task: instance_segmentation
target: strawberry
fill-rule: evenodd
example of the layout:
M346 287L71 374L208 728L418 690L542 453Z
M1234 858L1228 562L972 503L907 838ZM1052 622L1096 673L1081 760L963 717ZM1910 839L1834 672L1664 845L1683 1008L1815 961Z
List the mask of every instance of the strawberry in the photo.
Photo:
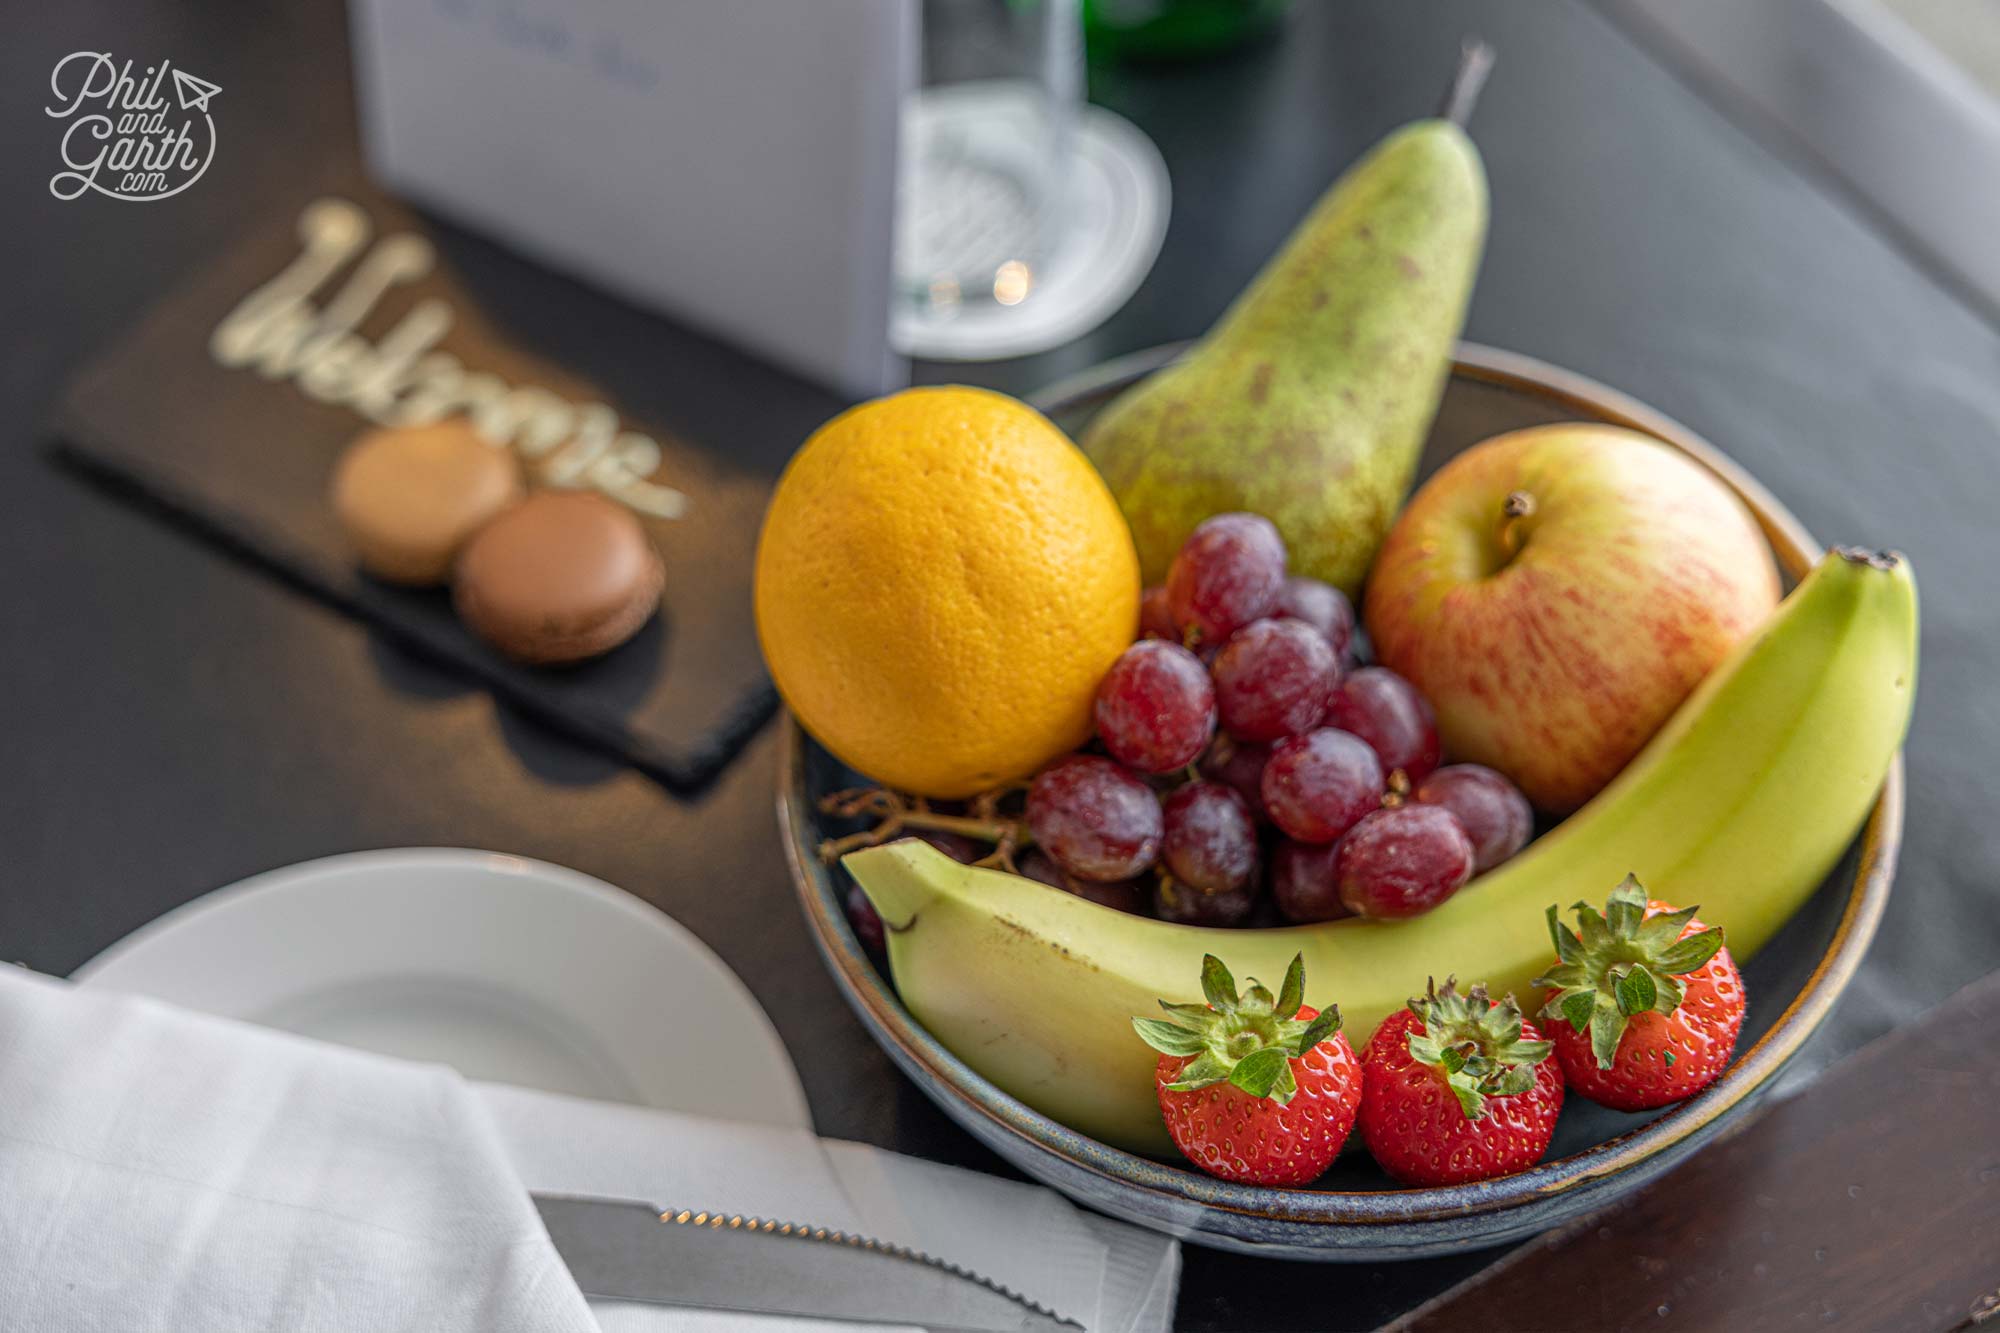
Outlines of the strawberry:
M1548 908L1548 920L1559 963L1535 983L1551 990L1540 1015L1553 1020L1551 1037L1570 1086L1592 1101L1621 1110L1646 1110L1686 1099L1710 1085L1727 1066L1744 1019L1747 995L1739 972L1723 942L1723 931L1695 919L1695 908L1678 910L1649 898L1636 878L1629 876L1612 893L1603 914L1584 902L1575 905L1581 936L1560 923L1555 905Z
M1182 1153L1207 1173L1232 1182L1294 1186L1315 1180L1332 1164L1352 1128L1362 1093L1360 1073L1352 1048L1341 1033L1337 1007L1322 1012L1303 1004L1303 959L1294 957L1276 998L1255 979L1240 997L1234 979L1219 958L1204 956L1201 978L1206 1004L1161 1004L1169 1019L1133 1018L1138 1035L1161 1054L1154 1071L1157 1096L1168 1132Z
M1423 1186L1465 1183L1520 1171L1540 1160L1548 1148L1564 1096L1560 1066L1548 1059L1552 1047L1523 1016L1512 996L1494 1003L1480 984L1461 997L1450 979L1383 1021L1362 1051L1364 1094L1359 1121L1362 1137L1378 1164L1400 1183Z

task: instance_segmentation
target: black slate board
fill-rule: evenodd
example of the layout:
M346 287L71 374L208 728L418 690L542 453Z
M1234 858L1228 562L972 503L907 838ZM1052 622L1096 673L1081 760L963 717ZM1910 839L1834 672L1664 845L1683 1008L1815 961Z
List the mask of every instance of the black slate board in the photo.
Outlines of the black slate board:
M613 750L681 792L698 788L714 775L775 711L775 695L763 671L752 624L750 585L756 530L783 461L812 428L843 405L819 389L415 212L355 178L283 201L221 258L190 277L67 385L55 424L63 455L110 478L401 641L473 674L503 699L584 741ZM593 662L563 669L526 668L504 659L457 622L444 592L395 589L360 572L326 502L327 477L341 449L372 423L355 407L313 396L270 362L228 366L211 349L212 334L242 301L300 257L306 208L326 199L337 205L314 216L365 217L371 238L305 298L322 313L387 235L416 234L430 242L436 260L420 277L388 286L352 331L373 347L422 303L435 298L450 307L450 326L427 348L512 386L538 385L571 405L602 403L618 414L618 428L657 440L661 463L650 475L687 496L681 518L641 514L667 566L663 613L628 644Z

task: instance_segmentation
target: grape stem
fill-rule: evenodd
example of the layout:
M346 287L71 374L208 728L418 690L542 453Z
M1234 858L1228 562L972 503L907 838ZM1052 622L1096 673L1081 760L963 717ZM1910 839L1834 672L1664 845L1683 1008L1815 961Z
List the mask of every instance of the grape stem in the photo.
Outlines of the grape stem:
M909 828L952 833L995 845L992 853L973 864L1016 873L1013 854L1034 844L1023 821L1000 814L997 806L1016 787L1008 786L982 793L969 803L972 813L961 816L931 811L924 797L908 797L883 787L855 788L832 793L819 800L821 813L838 818L877 818L875 826L843 837L823 840L817 850L822 863L831 864L850 851L886 843Z

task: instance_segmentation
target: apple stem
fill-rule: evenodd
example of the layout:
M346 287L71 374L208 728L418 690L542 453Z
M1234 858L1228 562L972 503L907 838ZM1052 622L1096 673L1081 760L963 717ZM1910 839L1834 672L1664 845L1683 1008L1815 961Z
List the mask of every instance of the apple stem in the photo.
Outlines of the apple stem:
M1509 493L1503 503L1503 522L1500 529L1499 542L1504 560L1511 560L1519 551L1521 544L1519 521L1532 516L1536 511L1536 501L1531 493L1517 490Z
M1459 62L1439 113L1440 117L1460 127L1465 127L1495 59L1495 50L1480 37L1468 36L1462 44Z

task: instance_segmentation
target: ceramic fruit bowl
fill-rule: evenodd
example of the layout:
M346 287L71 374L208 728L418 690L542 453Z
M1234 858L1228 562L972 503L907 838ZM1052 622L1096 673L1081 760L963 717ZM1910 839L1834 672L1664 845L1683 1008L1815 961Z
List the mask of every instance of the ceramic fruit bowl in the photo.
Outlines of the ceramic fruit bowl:
M777 802L795 885L820 950L852 1007L899 1067L954 1120L1028 1175L1108 1214L1220 1249L1302 1259L1352 1261L1415 1257L1517 1240L1593 1209L1665 1172L1746 1113L1820 1024L1856 971L1879 922L1891 886L1903 817L1903 777L1898 758L1854 846L1830 878L1744 969L1753 1002L1733 1066L1705 1093L1666 1112L1620 1113L1571 1098L1545 1161L1527 1172L1464 1186L1408 1189L1394 1185L1362 1152L1349 1151L1314 1187L1287 1189L1233 1184L1205 1176L1180 1162L1138 1156L1093 1140L1029 1108L968 1068L915 1021L851 931L844 910L846 872L821 864L815 849L825 836L852 831L815 813L820 795L863 782L786 719ZM1472 345L1459 346L1455 371L1427 445L1422 474L1474 443L1504 431L1566 420L1605 422L1641 431L1680 449L1718 474L1752 509L1788 581L1799 578L1824 549L1762 486L1689 430L1615 391L1531 359ZM1033 401L1073 437L1121 390L1171 360L1182 349L1166 346L1116 361L1058 384Z

